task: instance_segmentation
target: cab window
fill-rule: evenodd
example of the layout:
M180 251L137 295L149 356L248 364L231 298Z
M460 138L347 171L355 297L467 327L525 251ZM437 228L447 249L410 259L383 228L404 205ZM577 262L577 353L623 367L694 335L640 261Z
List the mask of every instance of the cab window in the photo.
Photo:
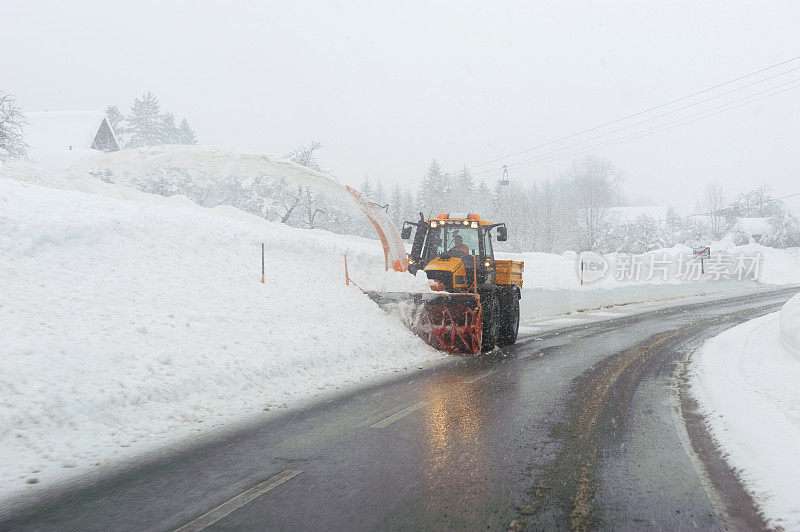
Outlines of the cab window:
M457 227L440 227L442 228L431 229L428 233L426 241L426 255L429 260L439 256L446 252L456 252L458 247L457 236L461 237L461 245L466 246L469 255L479 256L479 237L477 229Z

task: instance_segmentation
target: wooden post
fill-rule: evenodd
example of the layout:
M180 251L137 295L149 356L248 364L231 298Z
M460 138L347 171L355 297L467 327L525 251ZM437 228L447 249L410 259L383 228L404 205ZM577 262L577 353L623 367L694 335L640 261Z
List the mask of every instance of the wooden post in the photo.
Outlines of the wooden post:
M347 254L345 251L344 257L345 277L346 282L346 286L349 286L349 277L347 261Z

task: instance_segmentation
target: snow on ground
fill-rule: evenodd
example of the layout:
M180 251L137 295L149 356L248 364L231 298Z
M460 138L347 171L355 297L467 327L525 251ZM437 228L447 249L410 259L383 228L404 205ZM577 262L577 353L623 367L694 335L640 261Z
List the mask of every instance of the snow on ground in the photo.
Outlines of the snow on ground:
M179 147L92 155L63 174L50 173L25 163L0 164L0 330L0 498L29 489L34 478L40 487L65 476L89 472L151 450L187 441L263 412L366 379L444 359L409 332L400 321L381 312L356 286L344 286L344 255L347 251L350 276L363 288L387 291L429 291L425 277L383 272L384 258L379 241L276 225L229 207L204 209L182 196L160 197L87 175L112 168L122 183L137 172L163 164L192 167L201 180L206 169L246 173L266 171L328 190L342 188L328 177L267 156L232 154L226 149ZM504 255L526 261L522 317L527 320L600 307L753 287L757 283L664 281L657 278L632 282L614 278L620 258L611 256L608 277L583 287L578 284L577 255L524 254ZM778 284L797 282L798 251L757 248L768 256L757 281ZM260 284L260 243L266 243L266 284ZM687 249L662 250L674 256Z
M64 475L85 472L153 448L207 434L209 430L345 385L444 358L379 309L354 286L345 287L343 255L347 250L351 274L365 285L397 282L383 279L384 254L377 241L296 229L264 221L231 208L203 209L183 199L131 194L137 201L42 187L0 177L0 330L0 497L23 489L30 478L45 484ZM261 242L266 244L266 284L260 284Z
M698 399L712 434L720 445L730 465L737 469L770 523L788 530L800 530L800 500L797 487L800 476L800 358L800 294L784 305L783 310L738 325L709 340L692 357L692 391Z

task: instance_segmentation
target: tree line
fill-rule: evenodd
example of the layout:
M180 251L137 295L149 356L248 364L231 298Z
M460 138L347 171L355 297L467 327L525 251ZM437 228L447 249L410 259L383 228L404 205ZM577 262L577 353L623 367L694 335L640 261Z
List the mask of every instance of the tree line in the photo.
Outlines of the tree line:
M483 218L508 224L509 240L497 246L502 250L559 253L569 250L640 253L681 244L696 247L709 244L727 235L737 244L746 244L750 238L738 221L743 217L767 218L769 229L760 242L775 247L800 246L800 222L764 185L726 201L724 188L716 182L709 183L698 209L706 214L695 216L679 216L674 208L668 208L662 218L642 213L632 219L619 214L631 205L624 193L622 172L606 159L586 157L572 162L569 167L554 177L531 183L512 181L507 185L496 182L490 186L485 180L476 180L466 167L451 175L435 160L430 163L416 187L395 185L388 190L381 181L366 175L357 189L371 201L381 206L399 228L405 220L417 221L420 213L427 218L443 212L478 213ZM183 194L204 206L229 205L270 220L296 227L327 230L338 233L374 237L374 230L364 216L317 190L263 174L254 177L208 176L198 185L176 169L164 169L156 175L141 176L136 184L143 190L164 195ZM311 142L285 154L284 158L318 171L325 172L317 158L320 142Z
M197 144L197 138L187 119L183 118L177 124L174 114L170 112L162 112L158 99L150 91L142 96L135 99L128 113L123 114L116 105L108 106L105 111L106 117L116 136L121 149L137 148L151 146L173 144L179 144L190 145Z

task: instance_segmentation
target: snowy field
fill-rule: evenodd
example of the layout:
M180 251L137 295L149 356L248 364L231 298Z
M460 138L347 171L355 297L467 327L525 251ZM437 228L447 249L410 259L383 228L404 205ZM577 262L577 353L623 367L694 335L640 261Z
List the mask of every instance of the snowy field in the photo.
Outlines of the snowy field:
M23 164L0 166L0 324L0 499L117 464L148 451L187 442L263 413L370 379L448 359L425 345L396 320L384 314L354 286L344 286L343 254L347 252L351 277L365 288L391 291L424 289L424 279L383 271L384 261L379 241L278 225L228 207L205 209L180 196L164 198L75 173L54 174ZM528 320L614 305L754 288L757 283L715 282L678 283L653 280L627 284L611 277L583 288L578 283L575 254L554 255L527 253L513 256L526 261L522 319ZM783 274L798 260L797 250L760 250L768 255L758 281L780 284L796 281ZM249 157L237 161L245 169L269 163L288 175L297 169L269 158ZM260 284L261 242L266 244L266 284ZM115 156L134 171L137 158L126 153ZM225 150L210 150L211 162L229 157Z
M800 294L784 305L783 310L738 325L709 340L692 357L692 390L706 415L711 432L721 447L730 465L737 470L772 526L790 530L800 530L800 498L797 493L800 476L800 350Z

